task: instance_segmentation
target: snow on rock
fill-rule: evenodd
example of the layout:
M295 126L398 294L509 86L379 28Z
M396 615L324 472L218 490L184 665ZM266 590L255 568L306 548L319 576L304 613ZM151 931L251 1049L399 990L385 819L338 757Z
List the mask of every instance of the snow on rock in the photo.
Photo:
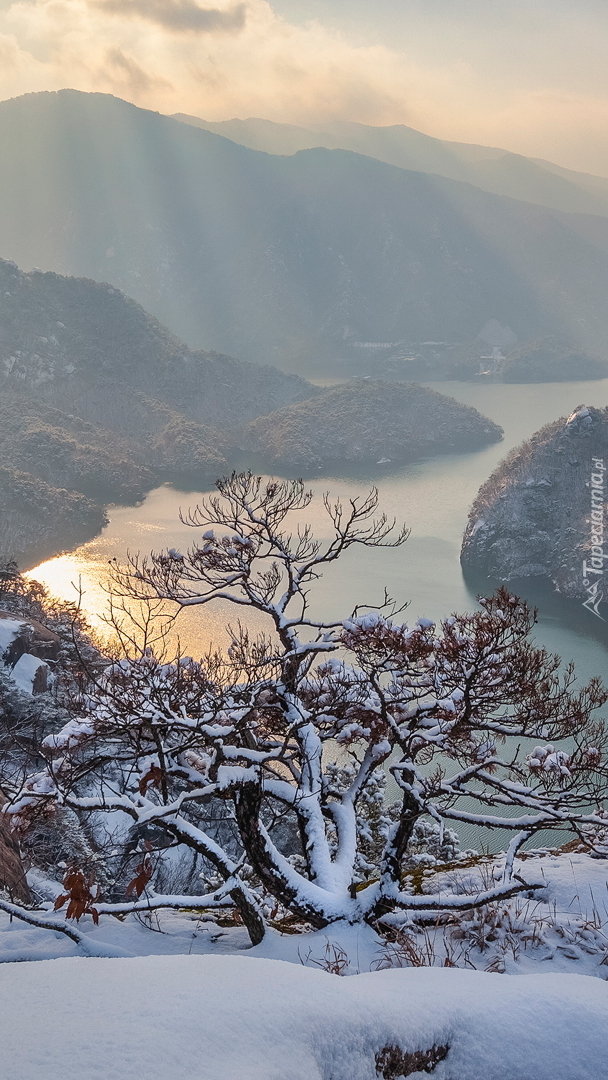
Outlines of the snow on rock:
M0 658L6 652L20 632L23 621L3 615L0 618Z
M5 964L0 969L0 1013L3 1019L3 1080L129 1080L140 1076L150 1080L337 1080L377 1080L376 1060L389 1046L404 1054L447 1047L447 1055L434 1069L435 1080L602 1080L608 1077L608 987L598 979L570 975L510 976L452 969L412 969L384 971L345 978L283 962L236 956L151 956L116 960L68 958L32 964Z
M43 692L47 689L50 670L45 659L56 659L59 647L59 638L35 620L26 620L17 618L6 612L0 610L0 668L13 682L19 690L30 695Z
M10 672L9 676L19 690L30 695L46 690L49 669L45 662L30 654L24 652Z
M567 419L567 425L571 425L577 422L584 421L591 415L588 406L582 405L577 407Z
M52 753L60 751L66 752L74 748L88 736L92 734L94 730L94 724L92 720L87 720L82 719L70 720L60 731L46 737L41 744L43 749Z

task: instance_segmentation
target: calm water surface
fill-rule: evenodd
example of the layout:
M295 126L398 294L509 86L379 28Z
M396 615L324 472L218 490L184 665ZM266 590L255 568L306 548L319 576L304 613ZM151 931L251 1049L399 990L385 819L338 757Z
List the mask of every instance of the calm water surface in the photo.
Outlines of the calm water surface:
M366 492L371 484L378 485L382 509L408 524L412 532L406 546L395 550L373 551L353 549L317 585L313 601L316 614L333 618L345 616L357 602L375 603L382 598L384 586L400 601L410 601L410 616L439 618L453 610L469 609L486 582L465 583L459 561L460 545L470 506L479 488L505 454L546 423L571 412L580 402L608 406L608 379L597 382L521 386L444 383L432 387L475 407L505 428L505 440L479 452L438 457L396 468L389 464L351 476L323 475L310 481L316 497L307 515L319 537L329 533L320 497L324 491L346 498ZM83 606L95 622L107 604L103 586L110 558L124 559L128 550L145 552L172 546L183 549L196 539L197 532L179 523L179 510L195 505L204 490L184 492L165 485L151 492L139 507L109 507L110 522L99 537L69 553L49 560L29 571L31 576L44 582L55 594L74 600L79 581L84 589ZM517 586L540 607L539 641L568 659L574 659L583 678L605 670L608 626L577 604L562 600L549 590L529 582ZM180 614L180 632L183 644L194 654L205 643L219 635L228 610L219 606L212 613L209 608Z
M504 428L504 441L479 452L438 457L394 469L390 464L352 476L322 475L309 482L316 496L307 516L318 537L329 535L320 496L328 490L332 496L348 498L367 491L371 483L378 485L382 510L406 522L412 531L408 542L401 549L376 551L353 548L316 586L312 604L316 616L344 618L356 603L379 603L385 586L399 602L409 601L409 615L438 619L455 610L471 610L477 591L492 591L492 582L465 583L459 561L460 545L470 506L479 488L506 453L545 424L570 413L581 403L608 406L608 380L576 383L528 385L433 383L432 387L478 409ZM109 559L123 560L128 550L145 552L173 546L183 551L196 539L197 532L179 523L179 511L195 504L203 492L184 492L165 485L151 492L139 507L110 507L110 522L99 537L72 552L47 561L29 573L65 599L74 599L79 582L83 589L83 607L95 623L102 616L107 600L103 587ZM550 589L528 581L516 587L539 607L538 641L568 660L574 660L581 679L597 674L607 677L608 626L578 604L558 598ZM224 624L235 617L234 609L219 604L213 609L189 609L179 615L178 626L182 645L190 654L199 655L210 641L225 641Z

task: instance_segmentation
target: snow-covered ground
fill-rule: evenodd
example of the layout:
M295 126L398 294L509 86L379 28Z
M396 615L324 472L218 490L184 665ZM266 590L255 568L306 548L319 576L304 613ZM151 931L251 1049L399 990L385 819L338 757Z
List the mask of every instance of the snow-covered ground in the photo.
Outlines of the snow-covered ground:
M3 1027L2 1080L134 1080L323 1080L375 1080L378 1076L397 1077L391 1069L399 1059L410 1075L427 1076L415 1065L437 1062L433 1075L439 1080L599 1080L608 1076L608 987L597 980L573 975L502 976L454 969L389 970L345 978L276 961L239 956L152 956L127 959L62 959L36 964L5 965L0 971L0 1013Z
M422 1079L425 1064L437 1080L608 1080L608 861L581 853L545 853L525 857L518 870L527 881L548 883L532 900L520 897L450 924L401 928L393 942L385 942L369 928L337 924L324 931L296 935L270 931L262 944L251 950L243 927L221 927L208 916L170 910L148 918L102 916L98 928L86 916L79 928L124 957L108 959L80 957L78 945L61 935L0 916L0 960L41 962L0 964L0 1015L2 1019L2 1080L99 1080L273 1080L371 1080L409 1075ZM458 888L471 891L500 872L500 861L488 859L458 870ZM435 892L439 876L430 870L416 885Z
M330 968L333 958L346 974L358 974L390 966L454 966L514 974L554 972L585 974L608 980L608 859L595 859L584 853L537 852L521 859L518 870L527 882L546 884L531 900L524 895L458 916L457 922L406 926L397 933L398 942L388 943L368 927L337 923L324 930L306 934L285 934L270 929L262 944L253 949L243 926L219 926L214 915L167 910L119 919L105 915L95 927L90 916L82 917L78 927L94 941L107 943L118 955L187 954L192 955L245 953L259 958L280 959L303 966ZM60 934L29 926L0 912L0 961L30 961L82 955L77 944ZM420 872L415 885L423 891L438 892L444 882L446 890L474 893L490 886L501 875L501 858L491 857L440 875L431 869ZM48 908L62 887L33 873L28 876L36 894L45 893ZM44 914L63 922L63 912Z

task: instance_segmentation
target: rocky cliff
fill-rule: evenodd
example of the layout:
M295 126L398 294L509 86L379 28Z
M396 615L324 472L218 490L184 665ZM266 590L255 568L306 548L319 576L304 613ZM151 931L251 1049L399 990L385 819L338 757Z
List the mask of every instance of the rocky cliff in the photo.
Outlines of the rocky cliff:
M31 903L31 896L27 881L25 868L22 862L18 844L12 831L10 817L1 810L7 800L6 796L0 788L0 892L4 892L10 900L27 904Z
M530 577L550 578L558 591L571 598L581 600L595 614L600 615L604 594L608 600L608 584L603 586L608 548L604 542L608 483L604 479L608 463L608 410L580 405L569 418L562 418L544 427L529 440L511 452L481 488L471 510L461 552L463 566L479 571L494 579L507 580Z
M59 636L36 620L24 621L10 611L0 610L0 668L20 690L30 695L44 693L49 687L52 680L51 669L47 661L53 666L59 660L61 645Z

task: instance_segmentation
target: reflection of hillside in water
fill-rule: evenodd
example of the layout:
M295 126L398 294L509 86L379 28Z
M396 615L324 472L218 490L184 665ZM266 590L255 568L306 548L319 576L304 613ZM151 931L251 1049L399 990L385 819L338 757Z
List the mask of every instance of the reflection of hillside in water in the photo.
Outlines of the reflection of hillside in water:
M560 653L564 660L573 659L579 668L583 662L582 654L576 659L558 648L558 641L563 631L569 631L579 643L581 654L587 639L593 652L600 645L604 651L608 646L608 597L600 610L603 620L584 608L581 601L572 600L555 591L549 581L542 578L513 579L507 583L509 589L527 600L531 606L538 609L538 635L547 648ZM467 569L462 576L472 598L483 592L488 593L501 583ZM595 669L594 673L601 675L603 671ZM608 666L606 657L603 666L605 670ZM551 644L553 637L556 644Z

